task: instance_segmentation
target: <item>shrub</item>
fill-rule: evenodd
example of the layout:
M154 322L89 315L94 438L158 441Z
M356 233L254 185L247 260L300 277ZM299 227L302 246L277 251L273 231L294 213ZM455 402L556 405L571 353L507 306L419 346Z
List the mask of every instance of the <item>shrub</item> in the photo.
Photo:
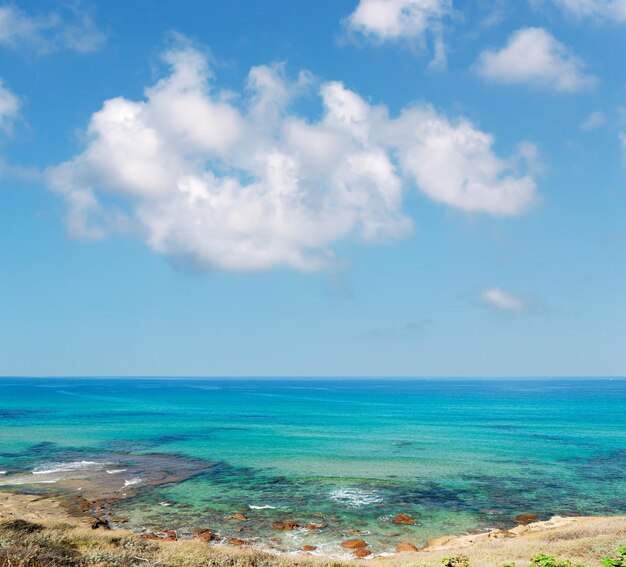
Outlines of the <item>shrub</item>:
M445 557L441 560L444 567L469 567L469 559L466 555L460 554L453 557Z
M607 556L602 559L603 567L626 567L626 546L620 546L617 551L618 557L609 557Z
M563 560L558 560L553 556L543 554L539 554L532 558L529 567L585 567L582 565L572 565L569 560L561 561Z

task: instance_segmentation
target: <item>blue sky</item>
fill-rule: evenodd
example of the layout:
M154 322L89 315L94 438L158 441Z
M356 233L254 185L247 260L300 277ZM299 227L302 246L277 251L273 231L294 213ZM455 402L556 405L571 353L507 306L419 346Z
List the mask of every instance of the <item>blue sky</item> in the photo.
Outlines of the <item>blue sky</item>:
M626 3L622 0L537 0L521 1L399 0L172 2L0 2L0 373L6 375L92 375L481 376L624 375L626 371L626 229L626 69Z

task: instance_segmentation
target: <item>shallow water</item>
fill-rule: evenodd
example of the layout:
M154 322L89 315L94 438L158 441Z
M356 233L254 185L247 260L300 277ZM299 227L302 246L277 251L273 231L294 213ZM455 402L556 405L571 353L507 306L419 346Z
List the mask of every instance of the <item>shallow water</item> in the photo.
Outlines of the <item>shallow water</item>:
M358 528L376 553L390 552L398 541L410 540L419 544L434 536L512 524L511 517L529 511L544 517L554 514L626 514L626 380L163 380L1 379L0 384L0 457L1 483L24 486L37 477L55 481L38 487L50 489L63 479L83 471L109 460L131 462L133 455L168 455L172 458L141 460L142 469L100 475L132 488L134 497L116 504L114 514L129 517L131 526L149 525L178 528L183 533L208 526L224 534L290 551L310 543L327 553L340 553L338 542ZM275 532L268 524L285 517L327 525L323 531ZM157 486L150 479L169 478L160 471L146 472L146 465L176 470L201 463L190 478ZM418 519L417 526L396 526L390 519L402 511ZM227 519L235 512L245 513L248 522ZM36 469L54 469L54 473L31 475Z

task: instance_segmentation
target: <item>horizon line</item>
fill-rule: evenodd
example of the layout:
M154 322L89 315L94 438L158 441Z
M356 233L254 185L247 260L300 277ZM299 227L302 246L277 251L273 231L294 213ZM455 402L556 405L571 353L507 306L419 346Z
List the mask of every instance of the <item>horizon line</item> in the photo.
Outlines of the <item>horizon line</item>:
M626 379L626 375L506 375L502 376L494 375L376 375L237 375L136 375L129 374L111 375L84 375L80 374L66 375L59 374L43 375L8 375L0 374L0 379L75 379L116 380L150 379L155 380L304 380L438 380L622 380Z

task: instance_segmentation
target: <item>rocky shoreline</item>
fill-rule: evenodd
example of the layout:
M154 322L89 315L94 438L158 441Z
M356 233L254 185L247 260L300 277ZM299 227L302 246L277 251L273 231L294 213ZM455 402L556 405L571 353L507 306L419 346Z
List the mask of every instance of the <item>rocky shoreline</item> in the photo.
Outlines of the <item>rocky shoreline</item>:
M394 553L381 554L375 558L368 546L367 537L355 530L354 537L340 542L341 548L351 553L355 559L367 558L372 560L384 562L394 558L417 557L421 559L444 552L449 553L505 544L511 546L513 542L521 542L539 535L547 535L549 539L568 529L591 529L605 521L622 523L626 538L626 517L607 518L599 517L556 517L541 522L532 514L516 516L517 526L510 529L495 529L474 534L443 536L431 539L425 545L419 546L409 541L398 543ZM103 530L124 529L125 519L112 517L106 511L108 499L88 499L81 497L70 498L38 494L26 494L0 490L0 522L19 519L34 522L62 522L80 527ZM236 537L219 535L209 528L195 531L189 534L182 534L166 528L148 528L135 532L138 538L163 543L188 541L205 543L222 548L244 548L255 549L254 545ZM301 526L294 520L287 519L274 523L273 528L280 531L297 529L320 530L324 528L323 524L309 524ZM393 521L398 524L415 523L414 518L400 512ZM315 546L303 546L299 553L309 556L319 554ZM242 514L234 514L232 520L246 522L246 517ZM274 550L275 555L282 554Z

